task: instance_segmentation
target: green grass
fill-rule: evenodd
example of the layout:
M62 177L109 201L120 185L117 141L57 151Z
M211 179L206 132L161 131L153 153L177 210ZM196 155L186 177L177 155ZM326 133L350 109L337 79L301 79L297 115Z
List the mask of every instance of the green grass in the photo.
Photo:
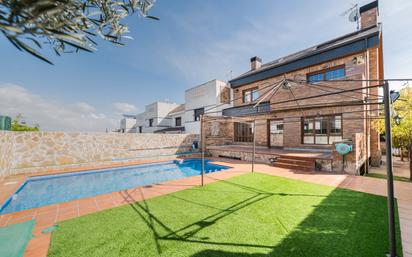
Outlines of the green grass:
M346 256L367 257L384 256L388 248L386 198L362 193L261 174L255 173L241 176L207 185L203 188L198 187L125 206L96 213L60 223L59 229L53 233L48 256L52 257L63 256L88 256L105 257L124 256L211 257L256 257L273 256L280 257L311 256L315 257L338 256ZM399 255L401 257L401 247L398 233Z
M365 175L368 177L370 177L383 179L387 179L387 175L383 174L375 173L369 173ZM397 181L408 182L412 182L410 179L404 177L394 176L393 175L393 179Z

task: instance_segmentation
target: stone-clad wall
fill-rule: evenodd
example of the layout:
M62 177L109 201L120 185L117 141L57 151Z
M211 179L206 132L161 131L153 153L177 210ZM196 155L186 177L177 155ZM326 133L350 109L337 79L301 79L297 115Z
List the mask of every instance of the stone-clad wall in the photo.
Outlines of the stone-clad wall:
M44 171L53 169L54 170L65 167L77 167L81 164L84 166L95 166L100 163L107 163L143 160L147 159L154 160L165 158L171 158L174 154L191 150L193 141L198 139L198 135L178 134L129 134L107 133L75 133L53 132L12 132L0 131L0 176L19 173Z

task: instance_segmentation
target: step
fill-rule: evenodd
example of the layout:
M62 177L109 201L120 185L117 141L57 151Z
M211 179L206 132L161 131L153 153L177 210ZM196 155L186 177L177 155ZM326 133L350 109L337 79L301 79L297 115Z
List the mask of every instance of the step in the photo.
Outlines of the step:
M312 171L316 170L314 168L314 167L303 166L299 165L290 164L282 163L276 163L275 162L274 167L285 168L295 170Z
M285 158L281 157L277 159L277 162L282 162L294 164L299 164L305 166L305 165L310 166L314 165L315 160L302 160L291 158Z
M304 168L313 169L315 168L315 164L303 165L298 163L282 162L275 162L275 164L284 165L296 167L300 167Z

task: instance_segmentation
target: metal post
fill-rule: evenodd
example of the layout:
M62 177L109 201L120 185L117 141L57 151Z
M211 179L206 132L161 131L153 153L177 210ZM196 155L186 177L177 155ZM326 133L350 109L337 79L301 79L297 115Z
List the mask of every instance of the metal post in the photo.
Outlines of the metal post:
M201 157L202 161L201 174L201 186L204 186L204 167L205 159L204 161L205 153L205 149L204 124L204 118L203 113L201 116L200 114L201 124L200 130L201 142Z
M252 165L252 172L254 172L255 157L256 149L256 120L254 120L253 123L253 148Z
M388 206L389 230L390 252L389 257L396 257L396 236L395 227L394 196L393 175L392 171L393 167L392 160L392 149L391 126L391 113L390 108L391 102L389 89L389 85L387 81L385 81L383 89L384 93L384 105L385 123L386 145L386 157L387 179L387 196Z

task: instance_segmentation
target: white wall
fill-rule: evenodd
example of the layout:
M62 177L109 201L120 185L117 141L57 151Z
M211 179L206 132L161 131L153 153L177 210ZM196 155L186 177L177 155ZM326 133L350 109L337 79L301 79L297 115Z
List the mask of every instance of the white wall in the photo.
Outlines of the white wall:
M178 107L180 105L175 103L159 102L155 102L146 106L144 112L136 115L136 132L139 133L139 128L141 125L143 133L152 133L157 130L163 129L174 125L174 120L168 116L169 112ZM153 125L151 128L150 125L149 119L153 119Z
M216 116L221 115L221 111L232 106L232 104L224 104L221 106L217 106L221 104L220 97L221 91L225 88L230 88L227 83L222 81L217 80L213 80L203 84L187 90L185 92L185 133L200 134L200 122L194 120L194 110L200 108L205 108L205 115L214 115ZM232 93L230 93L231 97L232 100Z
M136 126L136 119L127 117L125 117L121 119L120 124L120 132L127 133L135 133L136 131L135 124Z
M221 115L221 111L232 106L232 104L223 104L221 107L221 91L226 88L230 90L230 99L233 99L233 93L225 81L213 80L189 89L185 91L185 107L184 111L172 113L170 112L180 106L180 104L164 102L155 102L146 106L144 112L136 115L135 131L139 134L139 128L141 125L143 133L152 133L157 130L163 129L169 127L175 127L175 117L182 117L182 124L185 128L185 133L192 134L200 134L200 122L194 120L194 110L200 108L204 108L207 115ZM153 126L149 128L149 119L153 119ZM209 112L207 110L212 108Z

